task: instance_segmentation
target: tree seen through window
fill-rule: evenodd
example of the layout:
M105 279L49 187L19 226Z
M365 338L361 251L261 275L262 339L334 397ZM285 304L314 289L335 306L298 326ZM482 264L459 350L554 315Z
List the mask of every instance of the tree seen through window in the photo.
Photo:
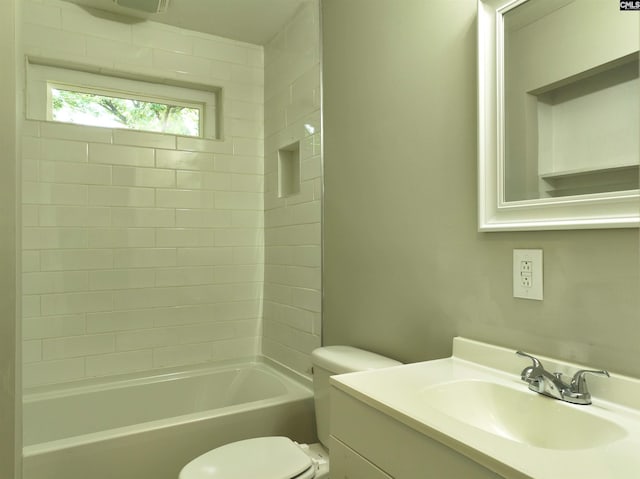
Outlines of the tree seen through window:
M147 101L131 98L121 98L110 96L56 88L51 88L52 104L52 120L94 126L131 129L191 136L200 136L200 120L201 110L196 107L189 107L175 104Z

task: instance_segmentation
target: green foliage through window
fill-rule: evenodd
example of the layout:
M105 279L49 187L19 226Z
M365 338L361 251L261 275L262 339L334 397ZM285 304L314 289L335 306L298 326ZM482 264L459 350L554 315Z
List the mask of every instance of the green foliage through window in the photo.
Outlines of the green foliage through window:
M52 107L52 120L94 126L140 130L190 136L200 136L201 109L197 107L143 100L132 98L123 98L79 91L51 87Z

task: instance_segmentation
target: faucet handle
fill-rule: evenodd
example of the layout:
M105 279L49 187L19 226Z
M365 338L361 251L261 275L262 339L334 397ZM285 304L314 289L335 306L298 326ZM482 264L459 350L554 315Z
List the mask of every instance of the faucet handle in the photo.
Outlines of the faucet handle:
M525 373L531 373L533 369L543 368L539 360L535 357L529 354L522 351L516 351L516 355L517 355L531 359L533 363L532 367L526 368L523 370L522 375L522 379L525 380Z
M571 392L580 394L585 395L589 395L589 393L585 377L586 374L594 374L603 375L610 378L608 371L604 370L578 370L574 375L571 384Z
M540 372L544 370L541 363L536 357L521 351L516 351L517 355L531 359L534 364L523 369L521 373L521 379L529 384L529 388L537 392L542 392L544 389L544 381L540 373Z
M522 351L516 351L516 355L529 358L533 361L533 367L536 368L540 367L541 365L540 361L535 357L529 354Z

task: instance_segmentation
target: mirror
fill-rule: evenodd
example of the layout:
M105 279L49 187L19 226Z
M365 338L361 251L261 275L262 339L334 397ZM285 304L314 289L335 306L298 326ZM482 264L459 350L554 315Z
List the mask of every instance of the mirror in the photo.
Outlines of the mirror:
M640 37L638 12L620 11L618 3L592 0L478 0L479 227L480 231L637 227L640 223L640 86L638 59Z

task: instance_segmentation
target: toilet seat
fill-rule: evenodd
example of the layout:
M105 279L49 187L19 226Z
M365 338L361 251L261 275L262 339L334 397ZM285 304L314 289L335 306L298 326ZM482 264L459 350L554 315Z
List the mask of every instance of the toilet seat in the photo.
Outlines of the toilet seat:
M315 477L315 464L307 454L294 442L290 438L278 437L263 437L234 442L214 449L194 459L183 468L178 479L246 479L250 478L259 479L311 479Z

